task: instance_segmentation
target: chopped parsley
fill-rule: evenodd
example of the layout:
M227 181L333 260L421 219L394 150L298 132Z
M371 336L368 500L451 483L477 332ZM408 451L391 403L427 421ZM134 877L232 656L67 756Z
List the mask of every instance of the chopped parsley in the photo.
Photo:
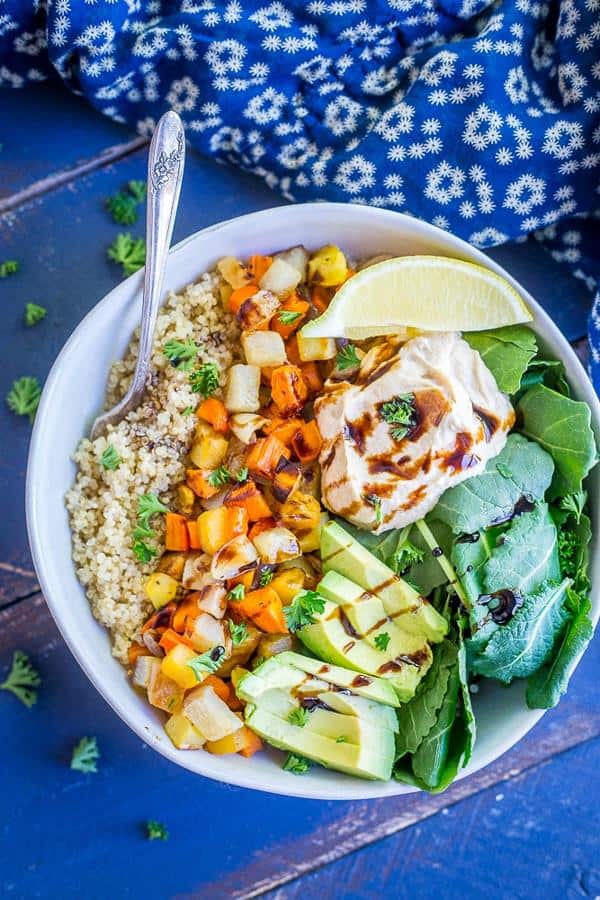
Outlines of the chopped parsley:
M8 260L0 264L0 278L5 278L12 274L18 273L19 268L19 264L17 260Z
M205 398L211 396L219 386L219 370L215 363L206 363L190 373L189 378L192 391L195 393L199 393Z
M299 727L304 727L308 720L309 713L307 709L303 707L298 707L289 712L288 719L289 723L295 725Z
M278 314L278 319L282 325L290 325L294 323L302 314L301 312L284 310L281 310Z
M340 370L345 370L360 365L360 360L357 354L356 347L352 343L348 343L347 345L339 350L336 356L336 367Z
M297 775L302 775L309 771L311 765L310 761L305 758L292 753L289 753L287 758L282 767L285 770Z
M150 545L140 538L134 539L133 548L133 553L140 562L147 563L157 556L157 552L156 548Z
M138 220L137 200L130 194L124 191L120 191L106 200L106 206L115 223L123 225L132 225Z
M336 738L336 743L346 743L348 742L348 738L345 736L341 735Z
M147 185L146 180L130 180L127 185L129 192L138 203L143 203L146 197Z
M240 583L234 586L229 592L228 596L231 601L235 602L239 602L244 598L245 594L245 589L244 585Z
M194 410L194 406L187 406L182 412L182 416L187 417L193 414Z
M25 307L24 316L24 320L27 327L32 327L45 318L47 314L47 309L40 305L33 303L27 303Z
M376 648L381 651L385 651L388 646L390 641L390 637L389 633L385 632L379 634L375 636L374 643Z
M230 482L232 478L231 472L224 466L220 466L208 475L207 480L210 486L216 488L220 487Z
M415 396L412 392L399 395L391 400L381 404L380 409L381 418L391 426L390 432L393 439L399 441L403 439L408 433L415 420L416 411L415 402Z
M97 741L96 737L83 737L73 749L70 768L85 773L97 773L97 762L100 757L100 752L97 745Z
M107 251L108 258L121 265L124 276L128 276L134 273L144 266L145 262L146 250L145 240L138 238L134 239L130 233L120 233Z
M273 571L268 568L264 568L260 573L258 582L260 587L264 587L268 586L273 579L274 575Z
M195 342L192 340L181 341L177 339L171 339L164 344L163 348L163 352L167 359L178 369L184 371L189 371L193 368L198 352L198 348Z
M236 473L235 477L236 481L241 483L246 481L248 478L249 471L247 467L243 467Z
M411 541L407 539L398 547L388 563L396 574L401 574L408 570L411 566L422 562L425 557L425 552L414 545Z
M22 650L16 650L13 655L11 669L6 679L0 685L0 690L5 690L14 694L26 707L31 708L37 701L37 689L41 684L41 677L30 661L27 655Z
M221 657L225 654L225 649L221 646L217 646L208 651L193 658L186 663L194 672L200 682L206 673L213 674L219 667L221 663Z
M109 444L100 456L100 463L105 470L116 470L122 461L114 446Z
M245 623L236 624L230 618L228 622L231 639L234 646L236 646L244 642L249 637L249 630Z
M382 503L381 498L374 494L368 494L364 496L365 501L374 507L375 511L375 524L378 526L382 524L383 518Z
M565 496L560 500L560 508L574 515L578 524L580 522L587 499L587 493L585 490L581 490Z
M156 840L167 841L169 837L168 829L161 823L155 820L148 820L146 823L146 832L148 840Z
M38 406L41 394L41 387L39 381L36 377L28 376L23 376L14 382L6 398L6 401L10 409L17 415L28 416L31 423L33 423Z
M138 508L137 512L138 522L140 526L150 532L150 519L155 515L169 512L168 508L161 502L156 494L149 492L138 497Z
M304 590L295 597L292 603L284 608L284 614L286 622L290 632L295 632L305 626L314 623L314 613L323 613L325 606L325 598L321 596L318 592L311 590Z

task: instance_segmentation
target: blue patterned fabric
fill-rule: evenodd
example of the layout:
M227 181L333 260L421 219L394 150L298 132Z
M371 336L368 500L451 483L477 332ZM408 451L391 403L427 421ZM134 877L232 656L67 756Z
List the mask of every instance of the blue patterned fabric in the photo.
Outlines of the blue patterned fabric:
M252 171L289 198L349 200L405 211L448 229L482 248L533 233L589 287L592 298L600 271L600 0L288 0L281 2L230 0L55 0L51 3L5 0L0 6L0 84L18 87L57 72L70 89L83 95L100 111L149 135L159 115L170 106L183 117L190 142L204 153ZM590 318L593 378L600 389L600 299L597 295Z

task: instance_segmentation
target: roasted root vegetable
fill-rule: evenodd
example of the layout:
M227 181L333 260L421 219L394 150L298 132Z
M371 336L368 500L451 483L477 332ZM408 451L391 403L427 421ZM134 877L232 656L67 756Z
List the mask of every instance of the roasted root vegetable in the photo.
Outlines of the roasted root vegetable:
M183 553L165 552L161 557L157 565L157 571L167 574L177 582L181 582L187 558L187 554Z
M174 551L187 552L189 549L189 538L185 516L176 513L168 512L165 517L165 548L169 551Z
M248 758L252 756L257 752L263 749L263 744L259 736L246 726L243 727L244 735L246 742L244 747L240 749L239 753L244 757Z
M165 724L165 730L175 747L182 750L194 750L202 748L205 742L204 736L197 730L186 716L179 712L178 714L171 716Z
M284 461L282 465L281 462L273 478L272 489L273 497L280 502L285 502L290 495L298 488L301 480L301 472L298 464L290 461Z
M186 527L188 531L189 545L190 550L194 551L201 550L201 546L199 538L196 519L186 521Z
M248 268L250 273L254 279L254 280L258 282L269 268L273 260L271 256L256 254L251 256L249 261Z
M287 360L284 342L280 334L273 331L251 331L242 333L241 342L247 363L261 368L266 367L276 367L284 364Z
M305 362L314 361L323 361L332 359L336 356L337 348L334 338L311 338L303 337L302 333L298 333L297 337L298 353L301 361Z
M228 298L228 307L230 312L236 316L240 308L244 302L255 295L259 289L257 283L251 283L236 289L231 292Z
M308 278L310 282L327 287L340 285L347 279L348 269L346 258L340 248L334 245L326 245L313 254L308 263Z
M227 543L237 536L246 534L248 529L248 519L245 510L238 507L220 507L205 511L198 518L198 533L201 546L205 553L214 554Z
M260 280L259 284L262 289L272 292L278 295L284 295L288 294L295 289L302 279L302 274L297 267L291 264L282 257L275 257L272 263Z
M287 460L290 456L290 451L274 434L267 437L257 440L251 447L246 458L246 465L251 475L259 479L270 480L274 477L281 460Z
M316 394L320 392L323 386L323 381L317 363L313 362L306 363L302 363L300 369L309 394Z
M217 674L222 677L226 677L232 673L234 669L246 663L255 652L259 643L261 636L261 632L251 624L247 624L247 633L245 638L237 645L233 645L230 654L223 661L220 665Z
M279 570L271 582L269 586L277 592L284 606L288 605L292 602L296 595L306 587L306 573L300 567L293 567L285 569Z
M211 574L216 581L224 581L232 579L244 572L255 567L258 560L258 555L255 545L244 534L229 541L216 552L211 561ZM235 508L231 508L241 512L246 512Z
M134 685L140 688L147 689L152 679L161 670L161 660L153 656L147 655L147 650L145 655L138 656L134 664L132 680Z
M224 505L227 507L238 507L246 511L249 522L254 522L261 519L269 518L272 514L270 508L261 492L253 481L249 480L244 483L231 488L224 497Z
M321 525L321 509L319 501L314 497L297 490L286 502L278 506L278 520L297 537L302 552L313 552L319 548Z
M184 714L208 741L217 741L243 728L241 721L222 699L218 697L213 688L209 685L205 686L202 684L188 692L183 705Z
M186 469L186 483L189 488L194 494L203 499L207 499L213 496L219 492L219 487L212 486L208 480L210 474L210 470L192 469Z
M264 632L278 634L286 633L288 629L283 612L283 606L279 595L270 586L246 593L243 599L235 605L235 614L252 622Z
M235 364L230 367L225 395L225 406L230 413L254 413L260 408L259 392L260 388L260 370L257 366L240 364Z
M260 290L244 300L239 307L236 316L241 328L245 331L254 331L266 327L280 306L280 301L270 290Z
M159 646L167 653L179 644L187 647L191 647L191 643L187 639L172 628L167 628L160 637Z
M310 305L307 301L303 300L294 292L287 298L271 321L271 328L275 331L285 340L295 333L304 322L310 309Z
M246 268L236 259L230 256L222 258L217 264L216 268L225 281L234 289L239 288L252 281L252 277Z
M202 611L208 613L217 619L223 618L227 605L227 591L222 585L213 583L203 587L199 594L197 601L198 608Z
M226 646L230 643L222 621L216 619L208 613L201 612L192 619L188 618L186 621L186 628L185 635L190 641L195 650L201 653L208 651L217 646Z
M245 756L250 756L262 748L262 742L247 726L243 725L238 731L217 741L205 743L205 748L208 752L219 755L235 753L240 753Z
M195 493L189 485L185 484L180 484L177 488L177 505L180 512L183 516L190 517L193 511L195 500Z
M175 598L178 588L178 584L176 580L166 573L156 571L147 580L144 586L145 593L155 609L159 609L167 604Z
M304 405L308 397L308 391L299 367L292 365L285 365L275 369L272 375L271 382L272 399L284 417L297 415Z
M225 434L229 431L228 413L222 401L214 397L209 397L202 402L197 409L196 413L197 417L209 423L217 433Z
M200 422L196 431L196 435L189 454L194 465L201 469L214 469L220 466L227 454L228 446L228 440L205 423Z
M303 463L314 461L318 458L322 447L322 438L315 420L311 420L300 427L292 439L292 448L299 460Z
M283 652L289 651L293 649L293 637L289 634L271 634L262 636L257 651L259 658L267 659L277 655Z
M152 668L150 679L147 690L150 704L169 713L176 713L181 710L184 694L183 689L174 681L163 674L160 663L158 668Z
M267 424L269 420L255 413L237 413L231 417L230 422L231 431L240 441L246 445L253 443L256 439L256 433L260 430Z
M296 536L290 529L280 526L274 528L254 536L253 543L262 561L270 565L274 565L301 556L301 551L299 542Z
M309 258L309 254L303 246L298 245L282 251L275 254L274 259L279 259L283 260L297 270L300 275L300 280L303 281L306 275L306 268Z
M199 609L197 602L200 596L200 591L195 591L188 594L178 605L173 615L172 622L172 628L178 633L183 634L187 627L188 619L191 621L198 615Z
M162 661L161 668L162 674L176 683L185 690L191 689L197 684L199 680L194 669L188 664L196 655L194 650L182 643L178 643L168 651Z
M291 419L277 418L269 420L263 429L266 434L273 435L279 439L286 447L291 448L291 441L298 428L302 425L304 420L296 417Z
M189 591L201 590L206 585L210 582L209 568L210 564L210 556L200 553L190 553L187 557L185 561L182 577L182 584L184 588Z

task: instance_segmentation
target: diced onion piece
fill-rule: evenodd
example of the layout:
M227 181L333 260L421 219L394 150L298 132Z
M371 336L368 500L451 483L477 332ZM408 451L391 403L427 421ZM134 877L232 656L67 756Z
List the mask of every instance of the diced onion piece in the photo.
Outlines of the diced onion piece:
M242 302L237 313L237 319L243 329L251 331L260 328L268 323L280 306L280 301L273 292L265 290L260 290Z
M188 624L186 628L186 636L191 640L193 647L201 653L211 649L217 646L225 646L226 635L223 623L207 613L202 612L191 620L188 619Z
M287 360L285 346L281 335L273 331L256 331L252 332L243 332L241 339L242 347L248 364L260 367L276 367L284 364Z
M307 338L302 336L302 332L298 332L297 337L298 352L300 358L303 362L328 360L334 358L337 352L336 341L331 338Z
M134 686L147 689L152 679L154 672L154 678L161 667L161 660L153 656L139 656L135 662L132 679Z
M220 619L224 616L227 605L227 592L222 585L213 583L206 586L202 589L197 604L198 608L211 615L216 619Z
M271 529L263 531L253 537L253 542L263 562L270 564L277 564L301 556L300 545L295 535L287 528L278 526Z
M233 434L246 445L253 443L256 439L256 432L270 421L254 413L239 413L232 416L230 420L230 427Z
M211 560L211 574L215 581L222 581L232 579L251 568L258 560L257 548L244 534L232 539L217 551Z
M292 292L302 279L302 274L296 267L280 257L276 257L259 282L261 288L272 292L279 295L286 295Z
M277 253L274 258L276 260L283 260L297 270L300 275L300 281L305 280L306 271L309 255L307 251L304 247L299 245Z
M260 370L257 366L251 365L235 364L230 367L225 397L225 405L228 411L232 413L256 412L260 406L259 392L260 388Z
M200 685L188 693L184 702L184 714L208 741L217 741L237 731L243 726L241 721L217 695L210 685Z
M182 583L183 587L188 591L195 590L200 590L213 581L209 573L210 557L205 554L190 554L186 560L183 572Z
M236 258L229 256L221 259L217 264L217 269L226 282L234 289L239 288L251 282L253 278L245 268Z
M205 738L195 727L185 715L180 713L170 717L164 726L167 734L176 748L182 750L194 750L199 749L205 744Z

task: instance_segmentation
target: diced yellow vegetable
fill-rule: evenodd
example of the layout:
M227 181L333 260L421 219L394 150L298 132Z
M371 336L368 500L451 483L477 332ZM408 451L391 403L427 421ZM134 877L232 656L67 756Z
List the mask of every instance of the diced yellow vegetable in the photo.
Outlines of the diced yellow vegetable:
M161 668L162 674L176 682L179 686L185 690L190 689L198 684L199 680L194 671L188 664L197 654L192 649L183 644L176 644L165 656L162 661Z
M276 564L299 557L301 553L299 543L295 535L288 528L277 526L276 527L263 531L253 537L253 542L263 562L270 564Z
M205 741L204 737L182 713L179 713L170 717L165 725L165 730L175 747L182 750L192 750L199 749L204 745Z
M239 722L241 726L239 730L217 741L206 743L205 748L210 753L221 755L236 753L245 747L246 743L246 739L245 730L242 722Z
M181 710L184 694L184 690L174 681L163 674L160 664L159 667L152 670L150 682L148 686L148 699L151 705L174 714Z
M308 280L324 287L340 285L347 277L348 269L346 258L340 248L334 245L326 245L313 254L308 264Z
M176 580L166 573L157 571L152 574L146 582L144 587L146 595L152 603L155 609L161 608L175 598L177 592L178 584Z
M302 362L330 360L336 356L337 350L335 340L331 338L311 338L303 337L300 330L297 335L297 343L299 356Z
M240 681L245 675L249 673L249 670L241 666L236 665L231 672L231 681L234 688L235 689Z
M219 286L219 295L223 306L227 311L229 308L229 299L233 291L231 285L226 282L222 282Z
M220 699L210 685L199 685L187 694L184 703L184 714L208 741L214 742L239 730L242 726L240 719L232 712L224 701Z
M246 269L236 258L229 256L221 259L217 264L217 269L226 282L234 289L239 288L251 282L253 278Z
M177 489L177 505L180 513L188 517L192 515L195 501L195 494L189 486L185 484L180 484Z
M285 502L278 507L278 521L293 532L299 540L300 547L303 552L311 552L319 548L321 518L321 509L319 501L314 497L296 490Z
M214 469L219 467L227 454L229 443L227 439L209 427L209 433L203 434L199 439L197 436L190 451L190 457L192 461L198 468L205 469Z
M287 361L285 346L281 335L274 331L253 331L243 333L241 339L242 347L248 364L260 367L274 367L282 365Z
M260 406L259 392L260 388L260 369L254 365L235 364L230 367L229 371L224 403L230 413L256 412Z
M306 582L306 574L302 569L295 567L279 571L269 585L278 593L283 605L289 605L298 593L305 588Z

